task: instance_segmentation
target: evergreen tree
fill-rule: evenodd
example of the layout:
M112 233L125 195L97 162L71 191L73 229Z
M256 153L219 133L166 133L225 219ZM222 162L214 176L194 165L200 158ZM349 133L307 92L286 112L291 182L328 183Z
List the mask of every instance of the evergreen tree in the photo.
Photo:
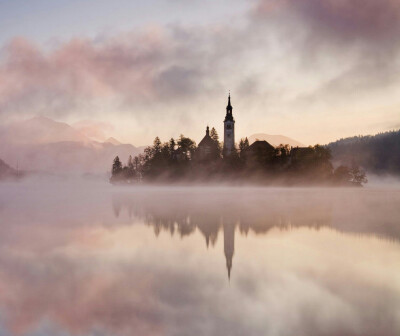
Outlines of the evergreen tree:
M242 138L239 143L239 154L243 154L241 153L244 152L249 146L249 142L247 136L246 138Z
M112 176L116 176L120 174L122 171L122 164L118 156L116 156L113 163L112 168Z
M172 157L174 153L176 145L176 143L174 139L175 138L171 138L169 141L169 152L171 156Z
M128 161L127 165L129 169L134 170L134 166L133 159L131 155L129 155Z
M213 140L217 143L219 144L219 136L215 128L213 127L210 132L210 136L212 139Z
M211 157L215 159L217 158L221 158L222 148L221 144L219 141L219 136L215 128L213 127L210 132L210 136L213 141L214 141L215 145L215 146L211 151Z
M158 153L161 152L161 142L159 137L157 136L154 141L153 143L153 147L154 153Z

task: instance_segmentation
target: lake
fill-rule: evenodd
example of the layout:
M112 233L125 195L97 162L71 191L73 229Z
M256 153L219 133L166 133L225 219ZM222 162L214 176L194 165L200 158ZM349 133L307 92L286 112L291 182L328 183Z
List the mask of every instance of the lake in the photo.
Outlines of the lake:
M116 187L96 182L65 181L48 183L28 182L19 184L3 183L0 187L0 335L247 335L400 335L400 188L372 187L359 189L321 188L137 187Z

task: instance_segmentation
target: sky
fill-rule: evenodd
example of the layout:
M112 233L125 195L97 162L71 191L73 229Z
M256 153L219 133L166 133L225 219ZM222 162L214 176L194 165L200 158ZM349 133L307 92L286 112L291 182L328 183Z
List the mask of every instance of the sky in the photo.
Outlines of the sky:
M181 134L191 137L198 143L204 134L206 126L215 127L222 136L228 92L232 95L233 112L236 122L236 139L256 133L283 134L306 144L325 143L344 137L362 134L371 134L400 128L400 0L151 0L143 1L67 0L8 1L0 0L0 123L5 124L39 115L73 124L84 123L103 128L118 140L139 145L150 144L156 135L165 141Z

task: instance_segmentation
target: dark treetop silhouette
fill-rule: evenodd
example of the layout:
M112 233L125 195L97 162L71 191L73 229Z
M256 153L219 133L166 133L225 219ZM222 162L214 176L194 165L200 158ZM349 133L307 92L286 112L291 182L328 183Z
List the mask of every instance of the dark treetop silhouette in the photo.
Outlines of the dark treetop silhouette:
M352 185L359 186L367 182L364 172L354 163L350 168L341 165L334 170L331 160L331 153L329 148L318 145L307 147L292 147L284 144L274 147L266 141L256 141L250 145L247 138L241 139L237 148L235 141L235 121L233 117L233 108L229 94L224 123L224 142L220 144L218 134L214 127L210 130L207 125L205 136L198 145L191 139L182 135L176 140L172 138L163 144L157 136L152 146L147 147L143 153L134 158L129 157L127 165L123 166L118 155L114 160L112 167L111 183L162 182L192 181L205 182L235 181L235 183L266 183L297 184L301 183L316 184Z

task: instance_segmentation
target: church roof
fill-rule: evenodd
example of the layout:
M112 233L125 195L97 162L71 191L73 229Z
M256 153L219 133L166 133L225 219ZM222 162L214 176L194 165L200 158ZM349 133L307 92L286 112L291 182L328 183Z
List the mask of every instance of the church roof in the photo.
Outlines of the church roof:
M212 146L214 145L214 141L212 139L209 135L206 135L200 142L198 146L198 147L205 146Z
M215 144L214 140L213 140L209 134L209 128L207 125L206 134L202 140L200 142L198 146L198 147L207 146L214 146Z
M251 151L256 150L274 150L274 146L273 146L266 141L265 140L261 141L262 140L258 140L253 143L253 144L249 146L247 150Z

